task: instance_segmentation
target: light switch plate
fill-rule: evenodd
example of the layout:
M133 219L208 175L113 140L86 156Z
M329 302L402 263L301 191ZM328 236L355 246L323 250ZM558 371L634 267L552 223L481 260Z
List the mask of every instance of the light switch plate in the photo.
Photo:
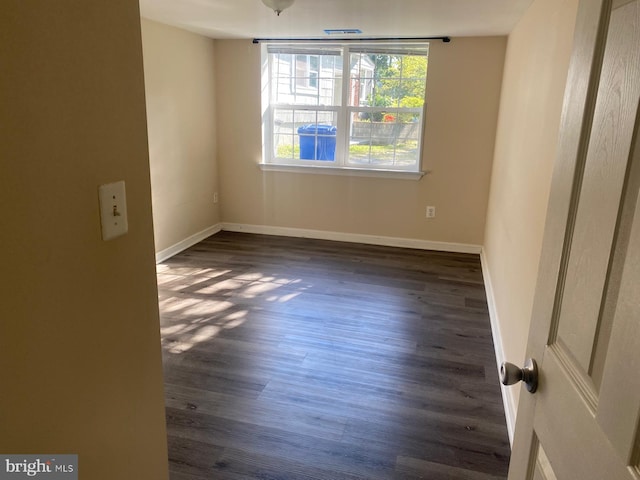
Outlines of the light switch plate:
M106 184L99 186L99 194L102 234L103 241L109 240L117 237L126 234L128 230L125 184L124 180L114 183Z

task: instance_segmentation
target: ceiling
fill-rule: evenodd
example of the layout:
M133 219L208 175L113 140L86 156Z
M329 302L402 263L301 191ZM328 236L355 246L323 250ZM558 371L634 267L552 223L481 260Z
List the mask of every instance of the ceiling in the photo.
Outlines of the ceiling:
M278 17L259 0L140 0L141 13L143 17L215 38L255 38L326 37L323 29L361 29L363 36L473 36L506 35L511 31L533 0L298 0Z

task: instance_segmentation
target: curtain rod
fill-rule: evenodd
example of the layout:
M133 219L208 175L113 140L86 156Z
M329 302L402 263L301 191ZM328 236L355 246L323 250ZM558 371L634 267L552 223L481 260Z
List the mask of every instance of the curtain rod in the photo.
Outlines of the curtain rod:
M449 43L452 39L447 36L437 36L435 37L397 37L393 38L377 37L349 38L279 38L254 38L252 43L256 44L266 42L338 42L342 43L355 42L381 42L385 41L392 42L401 42L433 40L441 40L445 43Z

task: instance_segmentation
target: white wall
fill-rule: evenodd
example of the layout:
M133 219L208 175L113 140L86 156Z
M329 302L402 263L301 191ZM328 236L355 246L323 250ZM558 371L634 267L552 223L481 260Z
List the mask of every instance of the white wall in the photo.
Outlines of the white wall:
M214 204L214 192L218 191L216 127L215 70L214 40L182 30L147 20L142 20L142 33L148 126L150 165L156 251L162 256L163 252L176 253L172 248L199 233L208 231L220 221L218 204Z
M498 356L518 364L524 363L525 353L541 248L552 170L555 157L562 104L571 50L578 0L536 0L509 36L506 57L499 118L483 255L485 280L488 284ZM506 407L508 424L512 433L520 387L511 387L502 391L507 395Z
M0 453L79 454L80 478L96 480L130 479L157 480L168 479L167 447L147 143L139 9L136 0L31 2L20 0L3 0L0 17L0 96L0 204L3 208L0 239L1 265L0 294ZM105 242L101 238L98 185L121 180L126 182L129 233Z
M216 69L218 144L218 156L220 169L222 217L224 222L271 227L305 229L361 235L371 235L461 244L480 245L483 239L506 41L506 37L484 37L480 38L454 38L451 43L431 42L427 88L426 130L423 167L432 171L420 181L260 171L258 165L261 159L260 47L245 40L216 40L216 60L220 64L234 67ZM426 205L437 206L437 217L431 221L424 218Z

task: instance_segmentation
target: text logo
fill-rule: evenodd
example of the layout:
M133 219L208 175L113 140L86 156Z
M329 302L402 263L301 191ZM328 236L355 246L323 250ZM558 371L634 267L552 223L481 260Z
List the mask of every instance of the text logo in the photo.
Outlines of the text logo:
M78 480L78 455L0 455L0 480L36 479L51 480Z

